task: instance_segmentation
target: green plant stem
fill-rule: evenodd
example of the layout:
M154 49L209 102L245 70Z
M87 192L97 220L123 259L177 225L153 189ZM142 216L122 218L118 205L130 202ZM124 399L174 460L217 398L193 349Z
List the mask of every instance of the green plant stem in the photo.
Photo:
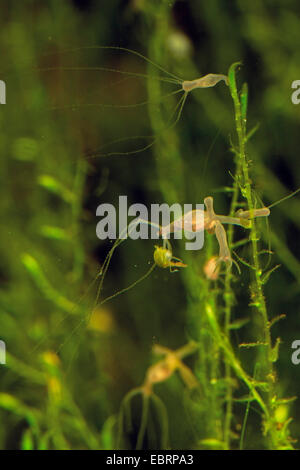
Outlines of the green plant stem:
M205 315L205 299L209 302L212 309L216 310L216 300L217 294L211 291L209 281L198 274L198 268L195 258L195 254L185 250L182 256L190 267L181 274L188 302L188 321L192 336L199 346L199 351L196 372L205 396L205 402L200 404L201 410L199 427L205 436L219 441L223 441L221 425L222 409L222 400L218 392L218 382L220 378L220 347L214 336L209 323ZM169 205L178 202L184 201L184 191L186 184L184 177L184 168L178 140L178 135L174 127L167 129L167 119L162 114L171 115L172 109L168 108L167 113L162 112L167 109L150 104L159 102L162 94L160 81L152 79L156 72L150 66L148 85L149 105L148 109L152 128L155 134L160 136L155 146L154 151L158 177L158 183L164 199ZM166 36L168 29L168 10L170 6L167 2L163 2L156 10L148 14L150 25L152 31L148 55L154 62L165 63L166 57L162 55L165 50Z
M225 378L227 385L225 400L226 400L226 407L224 429L224 438L227 448L230 448L232 411L233 409L233 393L231 379L231 367L229 362L225 361ZM232 280L233 276L231 270L227 270L225 275L224 288L224 300L225 306L224 311L225 315L224 322L224 333L227 338L230 338L230 325L232 312L232 308L235 302L233 289L232 288ZM239 187L238 182L241 170L241 163L239 158L235 158L235 164L236 164L231 202L229 215L233 218L238 201L239 193ZM227 230L228 246L231 247L233 243L234 227L233 225L229 225Z
M275 377L272 359L272 343L270 331L270 325L263 291L262 270L260 266L258 251L258 237L255 222L253 220L250 232L250 236L252 256L252 262L254 277L252 285L252 299L251 306L255 307L256 311L259 315L259 330L261 334L257 341L263 342L265 346L259 348L259 359L261 362L261 378L268 383L268 390L265 394L264 401L264 425L268 440L267 444L269 448L274 449L279 448L278 435L276 431L274 413L275 409L274 405L275 391ZM234 63L229 70L229 84L234 106L236 130L238 139L238 146L236 154L238 159L238 169L241 168L241 177L239 183L242 194L246 201L250 212L254 210L254 206L252 198L252 187L249 175L249 170L248 161L246 155L246 143L247 139L246 128L246 106L244 106L242 94L238 94L235 76L236 69L240 63Z

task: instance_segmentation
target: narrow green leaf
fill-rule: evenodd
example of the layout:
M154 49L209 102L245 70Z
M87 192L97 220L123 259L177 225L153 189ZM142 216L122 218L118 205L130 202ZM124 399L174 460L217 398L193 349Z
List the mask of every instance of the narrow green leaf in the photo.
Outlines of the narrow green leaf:
M75 195L67 188L60 182L55 178L50 175L44 174L43 174L39 176L38 180L38 184L46 189L51 192L61 197L65 202L69 203L73 203L75 199Z
M241 328L247 324L248 322L249 324L249 319L247 318L248 319L243 319L233 322L229 325L229 329L232 330L236 330Z
M276 265L265 273L263 275L261 278L261 280L262 284L266 284L268 281L272 273L280 267L282 265Z
M33 450L34 448L34 441L32 433L30 428L26 430L25 431L22 436L21 441L21 450Z
M240 62L234 62L230 67L228 73L228 77L230 90L233 97L233 99L238 101L237 89L236 82L236 69L242 65L242 63Z
M269 354L270 358L269 356L271 362L276 362L278 358L279 354L279 348L281 341L282 340L278 337L276 340L275 346L272 348Z
M59 227L44 225L40 228L40 233L45 237L52 239L66 241L70 241L70 235L63 229Z

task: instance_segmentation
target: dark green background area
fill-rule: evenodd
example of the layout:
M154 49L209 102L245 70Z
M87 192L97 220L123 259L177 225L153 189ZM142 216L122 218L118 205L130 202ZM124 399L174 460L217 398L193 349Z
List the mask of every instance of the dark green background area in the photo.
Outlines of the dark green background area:
M191 315L193 296L200 296L204 262L219 250L214 237L207 236L203 251L185 253L183 240L172 243L175 255L190 264L186 271L173 273L157 268L144 282L104 305L98 330L86 326L96 295L97 283L91 285L112 244L96 239L96 207L103 202L118 205L118 195L128 195L128 203L203 203L204 197L213 195L216 213L228 214L234 167L230 141L236 139L232 99L224 82L211 89L195 90L189 95L178 124L166 131L172 122L179 95L163 98L151 90L153 66L132 53L89 46L121 46L141 53L182 79L193 79L211 72L226 74L232 62L242 61L238 74L238 84L249 83L248 128L260 125L248 144L249 169L257 196L268 206L300 187L299 146L300 107L291 103L292 82L300 79L300 9L297 1L208 1L192 0L72 1L64 0L30 1L2 0L0 17L0 79L6 81L7 105L0 105L0 248L0 337L7 346L7 366L0 365L0 449L38 448L114 448L118 414L123 397L131 389L140 385L152 360L151 348L156 342L175 350L187 342L202 314L201 308ZM258 223L262 251L271 248L274 255L263 254L260 263L282 266L272 274L264 290L270 319L283 314L287 316L272 329L282 340L277 366L278 392L287 397L299 395L300 366L291 364L291 343L300 337L299 302L300 290L300 195L272 208L268 227L263 220ZM190 405L181 380L175 376L156 388L168 411L170 448L198 448L200 439L210 438L208 409L203 411L201 403ZM116 250L104 282L103 298L130 285L151 267L155 242L147 240L127 241ZM255 340L255 318L251 320L249 270L241 264L241 275L236 274L233 288L235 295L234 320L250 318L248 325L232 334L232 342L248 374L254 374L255 353L238 349L238 343ZM264 448L258 406L250 408L244 448ZM134 449L141 405L138 397L134 403L133 429L124 436L124 446ZM144 446L160 448L160 423L153 411L149 439ZM300 439L300 400L290 406L292 437ZM239 435L246 408L245 403L233 406L233 429ZM162 82L162 95L169 94L181 86ZM114 73L112 69L149 75L149 79ZM246 246L235 249L241 258L250 259ZM238 227L235 232L235 241L248 234ZM197 360L191 356L186 363L193 369ZM222 280L209 288L222 290ZM150 104L131 106L147 101L151 95ZM112 71L95 70L104 66ZM238 438L231 445L238 449Z

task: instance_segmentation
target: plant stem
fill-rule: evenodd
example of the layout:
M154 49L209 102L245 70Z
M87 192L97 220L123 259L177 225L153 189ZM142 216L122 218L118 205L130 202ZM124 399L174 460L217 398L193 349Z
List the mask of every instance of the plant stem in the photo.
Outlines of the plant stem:
M257 341L265 344L259 347L260 374L260 378L268 384L267 391L264 395L264 428L268 440L267 444L270 449L278 449L281 444L278 431L276 427L275 410L276 393L275 388L275 374L273 364L274 359L270 329L270 325L263 290L262 270L260 264L258 250L258 235L254 219L250 231L250 236L254 277L251 288L252 301L250 305L255 308L260 317L254 319L259 325ZM247 203L250 213L254 211L254 206L252 196L252 185L249 173L249 166L246 154L246 144L247 140L246 127L247 97L247 88L244 86L241 93L238 93L236 83L235 72L240 63L234 63L229 70L229 85L234 105L236 129L238 140L238 147L236 152L237 160L237 179L241 192Z

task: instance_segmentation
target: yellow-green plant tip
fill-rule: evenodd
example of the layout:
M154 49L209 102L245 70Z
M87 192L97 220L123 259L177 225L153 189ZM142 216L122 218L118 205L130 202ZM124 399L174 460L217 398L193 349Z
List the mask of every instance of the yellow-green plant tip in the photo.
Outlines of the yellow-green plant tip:
M226 450L227 448L227 446L225 442L212 438L206 438L208 439L203 439L200 441L199 442L200 447L202 448L214 450Z
M232 95L233 93L235 94L237 93L236 80L236 69L242 65L242 62L235 62L229 67L228 76L229 85Z
M64 241L70 241L70 237L69 233L65 230L59 227L50 226L46 225L42 225L40 229L40 232L42 236L52 239Z
M28 271L35 275L40 273L40 268L36 260L30 254L26 253L24 253L21 258L22 260L23 265L27 268Z
M50 175L44 174L43 174L38 177L38 184L46 189L51 192L61 197L64 201L68 203L72 203L76 200L76 196L67 188L60 182L57 179Z
M33 450L34 448L34 441L32 433L30 429L27 429L23 434L21 440L21 450Z

